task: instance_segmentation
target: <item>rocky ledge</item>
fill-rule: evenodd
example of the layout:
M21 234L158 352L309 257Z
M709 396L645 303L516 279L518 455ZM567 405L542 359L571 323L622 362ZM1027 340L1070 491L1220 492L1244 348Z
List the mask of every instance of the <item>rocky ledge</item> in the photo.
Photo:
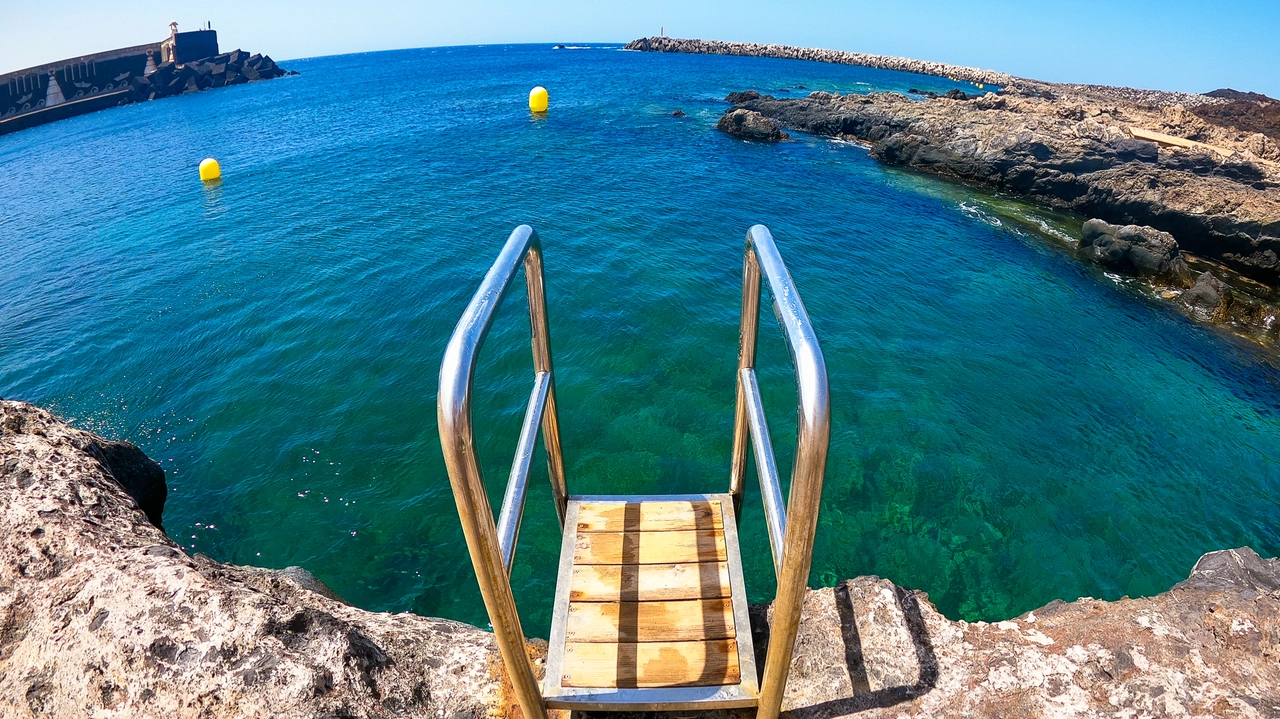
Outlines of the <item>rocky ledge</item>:
M274 570L218 563L202 555L188 556L156 526L163 507L163 472L136 447L75 429L31 404L0 400L0 717L116 717L515 717L492 634L454 621L365 611L347 605L301 568ZM1057 601L1020 617L992 624L949 621L934 609L926 595L875 577L861 577L808 593L783 708L797 719L836 717L1187 716L1266 717L1280 715L1280 564L1241 548L1205 554L1187 579L1166 593L1143 599ZM752 630L757 648L766 646L769 607L752 607ZM546 643L533 639L527 649L540 670Z
M760 113L787 128L870 143L872 156L890 164L908 166L1022 195L1049 205L1122 225L1137 224L1171 234L1185 251L1220 264L1244 276L1273 287L1280 283L1280 145L1275 137L1211 124L1181 106L1156 107L1080 94L1058 94L1043 87L1026 85L961 99L945 96L920 101L895 93L844 96L820 91L801 99L781 99L751 91L730 95L731 111L746 110Z

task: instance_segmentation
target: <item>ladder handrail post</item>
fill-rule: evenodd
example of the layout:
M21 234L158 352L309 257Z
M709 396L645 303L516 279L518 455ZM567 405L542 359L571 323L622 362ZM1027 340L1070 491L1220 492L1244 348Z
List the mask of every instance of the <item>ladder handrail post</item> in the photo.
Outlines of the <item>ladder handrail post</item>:
M541 423L551 485L558 518L563 528L568 497L559 432L559 427L546 305L542 255L540 243L534 241L524 259L531 330L531 340L535 369L539 373L547 372L549 384Z
M745 468L745 436L740 458L739 439L748 423L759 448L756 457L777 566L777 589L756 719L777 719L781 707L810 572L830 434L830 403L828 379L822 352L803 304L767 227L756 225L747 232L746 255L756 261L744 263L744 309L742 347L747 345L747 294L751 281L750 272L755 269L755 294L758 303L761 274L768 280L774 312L785 333L795 373L797 393L797 440L790 490L785 509L773 510L767 496L776 489L776 467L759 468L759 464L772 465L772 453L756 384L753 367L742 367L741 357L746 353L741 347L732 481L740 489ZM745 405L747 391L754 392L753 404L757 411L753 422ZM781 523L783 536L780 558L774 534ZM750 356L754 365L755 333L753 327Z
M471 394L474 371L479 352L503 298L522 261L531 253L539 259L533 263L525 262L527 283L531 300L536 294L538 304L531 303L536 365L539 360L538 347L546 361L548 384L551 380L539 238L532 228L523 224L512 232L498 257L470 301L448 343L441 365L437 406L438 426L445 462L468 549L494 634L518 703L526 719L545 719L547 715L539 686L525 648L525 640L508 575L508 570L475 448L471 411ZM543 414L543 428L547 414L554 411L548 385ZM519 486L507 494L523 499L523 489ZM539 393L536 384L529 412ZM522 462L519 450L514 463ZM519 516L513 518L518 532ZM509 512L518 512L520 507L511 507ZM542 343L535 339L541 330Z
M738 367L736 386L736 402L730 482L730 492L734 501L735 517L740 517L747 465L747 455L750 445L748 408L741 370L754 368L759 324L759 305L761 290L761 275L758 260L748 240L747 249L744 253L743 268L743 284Z

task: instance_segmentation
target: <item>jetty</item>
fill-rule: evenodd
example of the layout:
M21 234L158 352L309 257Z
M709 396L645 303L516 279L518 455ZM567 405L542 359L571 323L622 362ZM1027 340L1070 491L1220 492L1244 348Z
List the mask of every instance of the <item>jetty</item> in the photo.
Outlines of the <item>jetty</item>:
M177 23L171 23L169 37L161 41L80 56L0 75L0 135L43 124L117 106L223 86L280 77L290 73L276 65L269 56L251 55L240 50L220 55L216 31L211 28L179 33Z

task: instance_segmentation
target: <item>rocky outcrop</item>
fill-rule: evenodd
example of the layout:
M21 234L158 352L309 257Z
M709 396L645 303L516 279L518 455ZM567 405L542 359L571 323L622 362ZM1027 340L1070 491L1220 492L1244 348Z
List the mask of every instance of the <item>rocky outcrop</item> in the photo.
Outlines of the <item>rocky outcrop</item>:
M1200 559L1188 580L1156 597L1105 602L1086 598L1070 603L1056 602L1012 620L993 623L950 622L935 611L925 596L873 577L863 577L808 594L784 709L796 719L844 716L873 717L1208 716L1269 717L1280 711L1280 560L1263 560L1250 549L1211 552Z
M1147 227L1134 225L1116 226L1094 218L1084 223L1079 249L1080 254L1086 258L1109 268L1179 287L1191 286L1191 274L1172 235Z
M125 448L132 462L109 467L94 449L112 443L75 429L30 404L0 400L0 717L193 717L516 717L491 633L444 619L368 612L346 605L303 569L271 570L218 563L202 555L188 556L148 520L120 479L144 461ZM793 719L838 717L1187 716L1265 717L1280 714L1280 563L1242 549L1206 554L1186 581L1150 599L1060 601L1006 622L952 622L938 613L924 595L876 577L861 577L807 594L783 707ZM767 645L769 606L752 607L752 632L758 652ZM546 643L534 639L527 650L540 672Z
M721 131L742 139L764 142L778 142L789 139L789 135L781 130L775 122L757 112L738 109L725 113L718 122L717 128Z
M1262 286L1249 287L1253 292L1233 288L1229 283L1208 271L1194 273L1172 235L1147 227L1134 225L1118 226L1094 218L1084 223L1076 250L1078 256L1114 272L1144 279L1157 298L1170 301L1187 315L1198 321L1227 327L1236 334L1264 345L1274 346L1280 338L1280 308L1257 295ZM1248 283L1219 267L1215 271L1242 286ZM1268 298L1274 298L1274 292L1267 292Z
M30 404L0 400L0 717L298 717L467 716L502 715L506 707L492 634L449 620L367 612L344 604L302 569L278 571L221 564L200 555L188 556L144 515L126 484L133 480L124 468L145 465L136 450L72 428Z
M895 93L844 96L819 91L793 101L758 94L745 100L742 94L731 95L732 109L758 111L784 127L871 143L873 156L889 164L903 165L1008 191L1115 224L1148 226L1173 235L1183 250L1213 260L1249 278L1274 286L1280 283L1280 166L1261 161L1280 159L1280 148L1262 159L1249 150L1252 136L1213 127L1181 107L1157 108L1044 90L1012 88L966 100L941 97L920 102ZM1223 152L1161 145L1132 137L1131 126L1211 144Z

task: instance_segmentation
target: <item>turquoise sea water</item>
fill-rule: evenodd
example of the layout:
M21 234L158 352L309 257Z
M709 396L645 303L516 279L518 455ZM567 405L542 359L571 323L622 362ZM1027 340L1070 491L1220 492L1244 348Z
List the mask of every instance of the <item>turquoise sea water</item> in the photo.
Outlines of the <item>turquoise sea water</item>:
M801 135L779 146L745 144L713 130L729 90L949 90L949 81L868 69L776 60L515 46L404 51L285 62L303 75L102 112L0 137L0 395L48 405L88 429L134 441L165 466L171 490L164 526L185 548L225 561L276 567L301 564L358 606L486 622L438 447L434 406L439 359L459 314L513 226L529 222L542 234L567 476L574 493L721 491L727 487L743 233L754 222L770 225L810 312L829 363L833 410L832 446L811 583L873 573L926 591L948 617L1000 620L1059 598L1155 594L1181 579L1202 551L1248 544L1272 556L1280 547L1280 374L1255 354L1070 258L1053 241L1079 222L960 186L881 166L855 145ZM497 507L532 377L523 291L515 291L488 341L477 379L476 424L492 500ZM513 578L527 633L546 636L559 536L540 449ZM761 381L783 476L789 472L794 439L794 390L781 337L768 311L762 316ZM741 522L749 597L772 596L772 569L757 489L752 485ZM550 88L552 112L531 118L524 99L533 84ZM224 181L202 187L195 166L207 155L222 161Z

